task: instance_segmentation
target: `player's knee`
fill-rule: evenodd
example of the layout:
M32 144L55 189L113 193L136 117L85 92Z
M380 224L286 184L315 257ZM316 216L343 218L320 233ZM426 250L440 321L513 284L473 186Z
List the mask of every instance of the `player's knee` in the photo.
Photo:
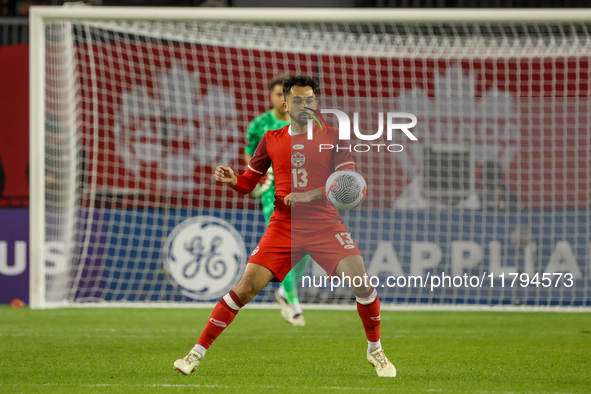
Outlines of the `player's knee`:
M343 277L349 278L350 284L356 296L358 295L367 293L372 288L369 283L369 279L362 257L358 255L351 255L340 261L335 271L335 274L340 277L345 276Z

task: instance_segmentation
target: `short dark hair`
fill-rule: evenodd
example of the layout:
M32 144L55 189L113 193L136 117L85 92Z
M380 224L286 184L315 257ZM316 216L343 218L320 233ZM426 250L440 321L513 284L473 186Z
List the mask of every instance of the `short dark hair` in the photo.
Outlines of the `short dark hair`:
M319 83L314 80L313 78L305 76L292 76L283 81L283 90L284 96L286 98L293 86L302 87L306 87L310 86L315 94L320 94L320 87Z
M286 75L280 75L272 78L268 83L269 91L273 91L274 87L277 85L283 85L285 79L290 78Z

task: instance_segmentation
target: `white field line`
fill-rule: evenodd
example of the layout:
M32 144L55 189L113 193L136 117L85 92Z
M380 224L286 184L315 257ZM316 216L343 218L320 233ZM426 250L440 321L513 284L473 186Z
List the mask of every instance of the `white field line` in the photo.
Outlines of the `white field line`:
M0 387L46 386L90 387L143 387L147 388L151 387L156 388L204 388L227 389L244 389L253 388L286 390L286 389L309 390L356 390L395 391L404 391L395 387L384 388L368 387L356 387L324 386L315 387L305 386L291 386L269 385L250 385L246 386L232 385L218 385L196 384L73 384L63 383L59 384L55 383L37 384L33 383L13 384L6 384L0 383ZM488 394L571 394L573 393L541 392L503 391L471 390L463 393ZM430 393L435 392L456 392L455 390L435 389L427 389L424 391Z
M587 313L591 312L591 307L585 306L576 307L570 306L537 306L523 305L519 306L511 305L451 305L445 304L441 305L431 304L384 304L381 304L381 311L408 311L429 312L433 311L438 312L448 311L453 312L542 312L565 313ZM55 305L56 309L69 307L74 308L126 308L149 309L213 309L217 303L202 303L190 302L186 303L162 302L159 303L107 302L88 303ZM321 310L325 311L336 310L356 310L356 306L353 302L352 304L303 304L303 310ZM277 303L261 303L251 302L242 309L279 309Z
M260 385L254 385L242 386L197 384L55 384L51 383L45 384L40 384L28 383L7 385L0 383L0 387L40 386L59 386L82 387L131 387L178 388L205 388L228 389L247 389L251 388L266 389L272 389L283 390L287 389L310 390L364 390L391 391L391 388L357 387L351 387L329 386L321 387L299 386Z

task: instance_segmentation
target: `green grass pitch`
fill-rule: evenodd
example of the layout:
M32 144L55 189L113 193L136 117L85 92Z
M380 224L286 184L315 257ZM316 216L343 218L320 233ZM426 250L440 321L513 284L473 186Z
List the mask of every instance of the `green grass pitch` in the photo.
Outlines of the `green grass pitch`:
M360 319L355 311L306 311L306 327L292 327L283 322L277 310L244 309L210 349L198 370L187 377L173 371L173 361L186 355L196 340L209 315L209 310L175 309L69 309L36 311L2 306L0 310L0 393L162 393L166 392L277 393L324 392L345 393L385 392L406 393L591 393L591 314L479 312L382 312L382 341L387 354L397 367L398 375L395 379L378 378L365 358L366 343Z

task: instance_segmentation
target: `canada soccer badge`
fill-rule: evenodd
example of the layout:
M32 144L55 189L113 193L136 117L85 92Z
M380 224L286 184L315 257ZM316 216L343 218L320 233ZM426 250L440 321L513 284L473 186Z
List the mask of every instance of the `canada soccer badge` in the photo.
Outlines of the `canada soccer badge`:
M298 152L294 154L293 154L291 158L291 162L293 166L297 167L301 167L305 162L305 157L302 153Z

